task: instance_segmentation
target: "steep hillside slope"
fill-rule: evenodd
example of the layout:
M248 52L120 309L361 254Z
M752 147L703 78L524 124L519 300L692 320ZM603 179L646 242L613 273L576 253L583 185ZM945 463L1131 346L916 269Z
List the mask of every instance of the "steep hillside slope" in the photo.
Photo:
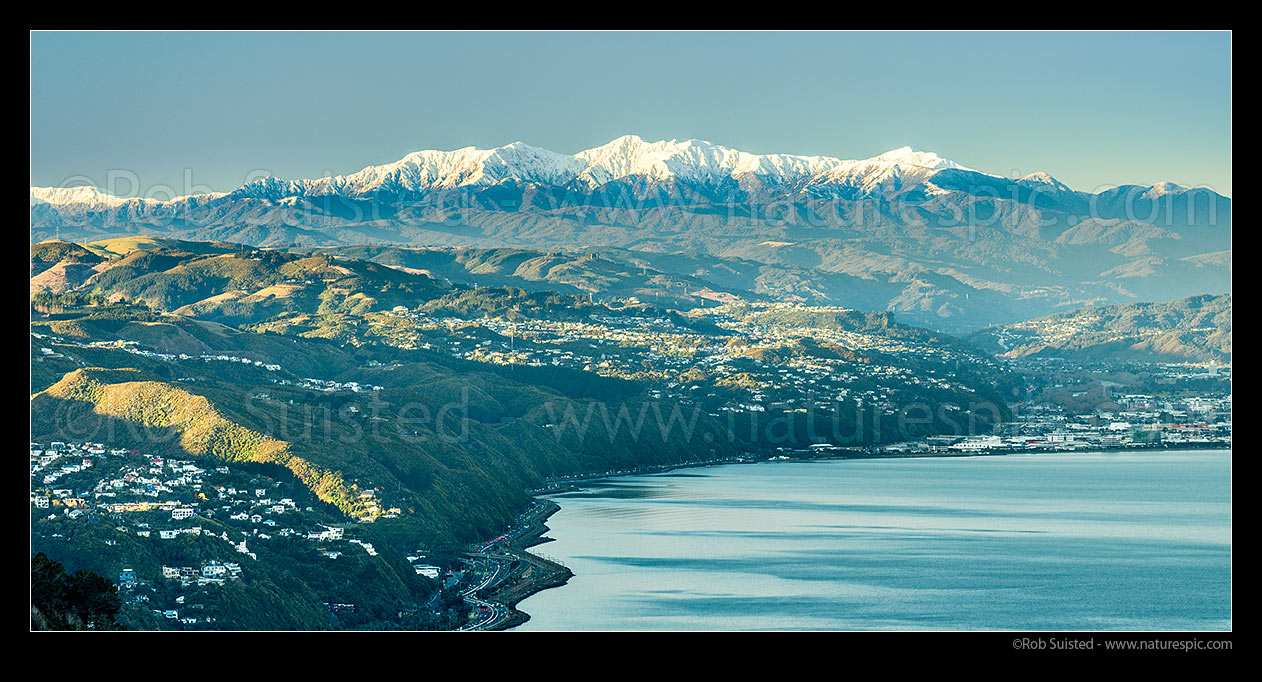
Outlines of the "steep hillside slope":
M1220 296L1198 296L1162 303L1142 303L1088 308L981 331L969 338L976 346L1005 357L1057 357L1086 362L1101 360L1176 362L1188 361L1203 362L1208 361L1231 362L1232 353L1231 294Z

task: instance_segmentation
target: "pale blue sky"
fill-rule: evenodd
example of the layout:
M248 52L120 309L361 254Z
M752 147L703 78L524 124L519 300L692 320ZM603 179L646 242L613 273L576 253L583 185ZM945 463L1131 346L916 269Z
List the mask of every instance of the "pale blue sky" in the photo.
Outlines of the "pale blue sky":
M650 140L698 138L756 153L790 153L862 158L905 145L934 151L973 168L1003 175L1046 171L1078 190L1167 180L1231 194L1231 58L1229 33L693 33L462 33L35 33L31 34L31 185L106 184L107 173L136 174L144 194L157 184L177 188L231 190L253 173L293 178L352 172L417 150L502 145L516 140L570 154L632 132Z

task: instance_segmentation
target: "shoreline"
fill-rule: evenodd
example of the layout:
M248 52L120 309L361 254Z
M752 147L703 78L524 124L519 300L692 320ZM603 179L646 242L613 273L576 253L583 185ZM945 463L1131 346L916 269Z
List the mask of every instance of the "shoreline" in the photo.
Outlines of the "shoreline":
M527 550L554 540L543 536L549 529L545 522L562 507L547 495L577 490L582 483L622 477L659 474L686 469L737 464L753 464L771 462L812 462L869 459L911 459L920 458L1001 456L1019 454L1064 454L1110 452L1137 452L1183 450L1231 450L1231 445L1198 443L1141 447L1088 448L1068 450L1030 449L1012 449L972 452L890 453L854 453L791 457L781 460L757 458L725 458L718 460L670 465L658 465L616 472L553 479L547 488L528 491L540 509L529 515L528 524L504 540L499 554L483 554L484 558L496 559L512 568L515 561L519 570L527 563L539 574L507 587L499 587L485 596L486 601L501 605L506 611L505 616L484 628L473 628L499 631L512 629L529 621L531 615L516 608L522 601L545 590L563 586L574 576L572 571L558 562ZM493 540L482 547L492 546Z
M1013 448L982 450L972 452L954 451L948 452L876 453L848 451L788 456L782 455L783 459L759 455L666 465L656 465L596 474L587 474L547 479L548 486L526 491L534 499L574 489L574 484L613 478L658 474L687 469L739 464L754 464L771 461L804 462L875 459L957 458L964 457L999 456L1022 454L1058 454L1184 450L1232 450L1231 444L1215 443L1181 443L1140 446L1118 446L1065 449L1033 448Z
M528 621L530 615L515 608L517 604L536 593L566 584L574 574L564 565L527 550L553 540L542 536L549 530L546 520L561 509L554 501L536 499L526 513L524 523L508 533L478 546L471 556L477 561L484 561L494 566L487 583L464 594L466 603L490 611L486 620L462 629L499 631L513 628Z

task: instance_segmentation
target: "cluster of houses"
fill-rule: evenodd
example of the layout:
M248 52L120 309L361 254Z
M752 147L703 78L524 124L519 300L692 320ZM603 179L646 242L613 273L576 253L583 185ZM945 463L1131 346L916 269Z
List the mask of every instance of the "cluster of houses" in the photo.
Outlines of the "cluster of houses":
M114 532L99 541L113 547L125 534L159 543L177 543L186 536L224 542L241 560L207 559L193 565L163 565L159 575L140 575L131 567L117 571L117 583L129 604L148 603L155 590L143 589L156 580L178 581L183 586L216 586L241 577L250 560L259 560L251 546L289 535L310 543L313 554L335 560L352 550L374 557L380 556L373 544L349 535L347 528L315 521L317 511L280 494L285 483L234 471L227 465L209 466L189 460L148 455L132 450L106 447L99 443L67 443L31 444L31 491L32 519L76 520L83 516L114 523ZM153 610L156 615L188 625L208 622L206 616L179 607ZM416 573L439 579L444 570L417 562ZM366 505L379 510L375 489L360 493ZM181 556L180 544L173 544L174 550L162 550L164 557ZM55 474L56 487L43 485L45 477ZM48 537L64 538L62 531Z
M227 580L239 577L243 573L239 563L205 560L198 566L162 566L161 570L162 578L169 581L178 581L182 587L214 585L223 585ZM150 594L141 590L147 583L131 568L124 568L118 572L116 582L122 597L130 604L142 604L150 601ZM207 616L180 616L179 609L152 609L154 615L173 620L189 625L215 622L215 618ZM185 604L186 597L179 596L174 600L177 606ZM203 609L204 605L198 603L190 608Z
M206 560L199 566L162 566L162 577L167 580L178 581L185 586L196 584L200 586L210 584L223 585L227 579L239 577L243 572L239 562L222 562L215 560ZM120 574L120 585L122 585L122 575Z
M278 385L295 386L300 388L325 392L352 392L357 393L365 391L382 391L382 386L362 384L354 381L344 382L311 378L304 378L300 380L278 379L272 379L271 382Z
M585 321L477 319L433 319L400 306L386 315L414 321L416 330L435 330L448 336L421 346L482 363L567 367L615 377L654 381L661 386L656 397L678 400L717 396L716 391L701 395L705 383L722 384L729 395L733 389L749 395L722 408L731 411L765 411L767 403L803 403L810 396L823 396L822 401L860 400L877 409L894 410L884 392L868 389L856 390L853 383L863 377L880 381L884 385L969 391L951 372L927 375L893 363L857 364L834 358L800 357L765 362L749 349L769 351L810 337L815 341L890 357L913 355L921 360L931 358L945 365L971 365L993 361L955 349L830 328L753 323L723 307L706 310L705 318L749 343L730 345L731 336L703 334L680 326L665 317L590 315ZM772 312L835 313L840 309L779 304L757 304ZM486 340L481 328L497 334L498 340Z
M93 466L93 457L105 454L106 450L101 443L75 443L53 442L45 446L35 443L31 443L31 479L40 478L43 485L50 486L63 477L78 473Z
M941 435L929 437L923 440L889 444L879 448L882 452L890 454L931 453L983 453L1001 451L1071 451L1078 450L1188 446L1193 447L1232 447L1231 422L1197 423L1169 423L1121 420L1110 414L1102 421L1100 415L1080 416L1074 419L1044 415L1029 417L1008 426L1007 433L970 436Z
M140 348L137 341L131 340L94 341L85 343L50 335L31 333L33 337L59 345L84 348L108 348L122 351L148 358L170 362L181 361L214 361L231 362L251 365L270 371L282 371L280 365L238 356L219 353L211 354L178 354L162 353ZM40 348L43 355L51 357L63 357L50 348Z
M417 575L421 575L431 579L438 579L444 575L445 571L441 567L425 563L423 560L427 558L427 553L425 549L420 548L406 557L409 563Z
M751 304L757 314L737 313L727 306L704 311L705 318L746 342L730 345L730 337L701 334L662 318L592 315L583 321L476 319L434 319L399 306L388 315L412 320L417 330L434 329L449 335L431 347L463 358L486 363L564 366L624 378L656 380L653 398L678 400L683 404L719 395L706 384L746 394L718 408L719 412L761 412L771 408L788 411L828 408L846 400L883 415L895 415L899 407L890 399L891 389L968 395L973 391L958 378L960 368L994 364L993 360L954 348L832 328L761 322L838 313L837 308L778 303ZM885 452L985 452L999 450L1063 450L1171 445L1230 445L1230 424L1206 417L1231 411L1231 397L1195 397L1162 401L1142 394L1118 397L1119 411L1094 415L1092 423L1024 421L1017 429L994 435L947 438L885 445ZM841 359L794 354L766 363L750 349L768 352L806 339L889 359L904 356L934 360L943 370L920 371L894 362L852 363ZM1230 367L1166 366L1165 373L1175 378L1222 377ZM1158 423L1154 412L1160 411L1177 423ZM482 329L498 334L499 340L487 340Z
M1110 416L1114 414L1120 419L1134 421L1152 421L1156 415L1165 414L1177 420L1195 421L1208 415L1222 414L1230 415L1232 411L1232 396L1193 396L1178 398L1157 398L1144 394L1130 394L1116 397L1114 400L1121 408L1115 412L1108 412Z
M173 541L183 536L217 538L229 544L238 553L257 561L257 555L247 544L250 540L267 541L274 537L298 536L314 543L341 543L357 546L370 556L378 556L373 544L347 536L343 527L320 524L309 530L300 530L312 508L302 507L290 497L273 498L278 482L263 487L222 484L217 477L232 474L228 465L205 468L190 460L144 455L134 450L105 448L101 443L53 443L47 444L31 443L31 503L35 512L49 511L45 518L76 519L85 514L105 515L119 523L116 531L161 541ZM216 585L240 573L240 563L210 561L197 568L164 568L163 577ZM132 587L139 582L131 568L119 573L120 585ZM327 546L314 549L327 558L338 558L344 551ZM379 510L373 489L360 494L372 509ZM211 519L239 529L211 531L206 525ZM66 487L46 488L38 482L62 480L71 475ZM84 472L96 462L99 473L88 476ZM102 541L113 546L117 539L109 538Z

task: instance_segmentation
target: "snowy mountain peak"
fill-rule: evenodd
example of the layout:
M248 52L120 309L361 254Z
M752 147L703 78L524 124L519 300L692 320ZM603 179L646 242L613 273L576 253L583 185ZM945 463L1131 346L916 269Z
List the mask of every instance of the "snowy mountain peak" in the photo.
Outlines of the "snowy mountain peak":
M720 175L731 175L730 171L737 170L753 156L713 144L707 141L692 139L681 142L675 139L650 143L635 135L626 135L604 145L580 152L573 157L585 166L576 178L589 185L599 185L629 176L641 176L654 180L681 177L692 179Z
M58 207L71 206L84 211L111 209L130 204L134 206L145 207L158 206L188 202L196 203L203 200L222 198L226 193L218 192L185 196L179 196L165 199L142 197L121 197L105 192L94 186L75 186L71 187L30 187L30 203L32 207L42 204Z
M869 160L872 161L919 167L935 170L947 168L970 170L960 164L942 157L935 153L918 150L905 146L884 153Z
M1059 191L1071 191L1069 187L1065 185L1048 173L1039 171L1019 178L1019 182L1034 184L1047 185Z
M354 174L323 179L313 183L313 193L337 193L355 196L383 192L419 191L467 186L487 186L510 180L548 184L566 184L580 171L574 158L517 141L500 147L481 149L472 146L450 151L425 150L412 153L395 162L378 166L369 166Z
M1156 198L1170 194L1176 194L1184 192L1188 190L1188 188L1173 182L1161 182L1152 186L1148 191L1143 194L1143 198Z
M64 188L36 187L30 188L30 199L32 204L41 203L56 205L75 204L88 206L115 207L127 201L102 191L92 186L77 186Z
M758 155L718 145L699 139L648 142L635 135L626 135L601 146L578 153L575 157L588 165L578 178L589 184L597 185L628 176L641 176L656 180L674 177L695 180L754 176L771 181L792 182L809 181L817 184L845 178L866 177L874 173L883 177L898 173L889 166L902 166L932 170L964 167L930 152L922 152L906 147L870 159L860 160L844 160L833 157L777 154Z

